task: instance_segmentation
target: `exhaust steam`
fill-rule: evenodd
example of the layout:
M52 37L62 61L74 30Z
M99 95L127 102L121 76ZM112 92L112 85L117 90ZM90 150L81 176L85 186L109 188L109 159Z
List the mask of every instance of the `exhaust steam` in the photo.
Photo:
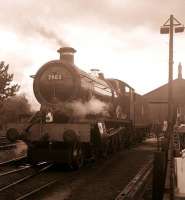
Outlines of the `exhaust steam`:
M98 99L94 97L92 97L89 101L85 102L83 102L80 100L78 100L68 103L61 104L57 106L56 110L69 116L76 117L81 117L83 118L88 115L99 115L103 117L109 117L110 106L109 104Z

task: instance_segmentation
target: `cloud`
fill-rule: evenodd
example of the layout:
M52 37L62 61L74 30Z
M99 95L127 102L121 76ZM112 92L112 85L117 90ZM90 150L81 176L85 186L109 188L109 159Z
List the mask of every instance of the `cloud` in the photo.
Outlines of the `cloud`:
M184 0L175 0L177 1L169 0L157 0L153 1L143 0L138 1L132 0L117 1L109 0L104 0L100 1L96 0L93 1L79 0L64 1L60 0L53 0L52 2L49 0L44 0L36 1L38 0L26 1L23 0L13 1L8 0L1 3L0 23L23 32L24 33L32 33L38 29L34 30L33 25L37 26L37 24L42 25L49 30L58 30L61 35L62 27L69 23L72 24L78 24L92 26L98 26L96 25L104 26L108 28L116 27L125 31L129 31L128 28L133 29L138 26L153 27L158 28L167 18L170 14L174 14L181 18L184 18L184 9L183 5L185 4Z

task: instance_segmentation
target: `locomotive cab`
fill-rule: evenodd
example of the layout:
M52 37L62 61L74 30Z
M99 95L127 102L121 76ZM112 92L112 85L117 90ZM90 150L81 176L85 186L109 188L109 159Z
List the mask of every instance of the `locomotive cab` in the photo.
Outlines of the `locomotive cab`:
M116 93L117 99L116 97L114 101L115 105L115 110L116 116L118 119L122 119L133 120L132 116L133 116L134 112L133 114L134 96L134 89L130 86L122 81L115 79L108 79L108 80L113 87Z

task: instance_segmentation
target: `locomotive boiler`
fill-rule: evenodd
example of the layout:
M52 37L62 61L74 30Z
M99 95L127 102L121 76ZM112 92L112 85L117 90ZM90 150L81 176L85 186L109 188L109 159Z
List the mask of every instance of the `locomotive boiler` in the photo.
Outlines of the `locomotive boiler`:
M124 88L118 88L117 90L112 86L110 81L105 79L101 73L96 75L89 74L81 70L74 65L74 59L73 55L76 51L72 48L66 47L58 50L60 54L60 60L51 61L43 65L37 73L34 80L33 87L35 96L41 105L41 109L45 108L47 109L57 109L57 107L66 105L70 102L89 102L92 98L104 102L107 106L107 113L111 118L114 115L121 116L121 108L119 98L120 100ZM61 107L60 112L62 112ZM101 114L101 112L98 113Z
M38 71L34 77L33 88L35 96L40 104L40 109L32 118L20 134L28 146L28 151L27 155L30 162L35 163L35 162L44 161L68 163L73 168L78 168L82 166L84 159L100 156L107 156L109 153L114 152L124 145L127 145L137 139L142 138L147 129L147 122L136 126L137 122L134 111L138 110L140 114L138 118L146 118L144 103L137 104L135 101L135 94L134 89L122 81L115 79L105 79L102 73L94 75L85 72L78 68L74 63L74 57L75 49L69 47L59 48L60 59L47 62ZM15 129L9 129L7 133L9 137L15 133ZM141 109L136 108L143 106Z

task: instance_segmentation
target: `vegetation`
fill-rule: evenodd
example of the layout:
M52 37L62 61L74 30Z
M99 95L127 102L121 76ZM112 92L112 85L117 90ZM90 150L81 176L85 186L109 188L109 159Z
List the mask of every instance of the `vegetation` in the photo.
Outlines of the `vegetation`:
M13 74L10 74L8 73L9 65L5 65L4 61L0 62L0 104L2 104L8 97L15 96L16 92L19 90L20 86L17 84L13 84L13 85L11 84L13 80Z
M11 97L5 100L1 109L0 114L0 121L4 124L12 122L20 122L24 119L29 117L30 116L32 112L31 113L31 108L25 95L23 94L17 96Z
M4 61L0 62L0 127L5 125L6 123L15 122L20 122L21 116L22 118L30 115L31 113L31 109L27 99L25 95L24 94L20 95L17 96L16 94L18 91L20 87L18 84L13 84L13 74L8 73L9 65L5 65Z

